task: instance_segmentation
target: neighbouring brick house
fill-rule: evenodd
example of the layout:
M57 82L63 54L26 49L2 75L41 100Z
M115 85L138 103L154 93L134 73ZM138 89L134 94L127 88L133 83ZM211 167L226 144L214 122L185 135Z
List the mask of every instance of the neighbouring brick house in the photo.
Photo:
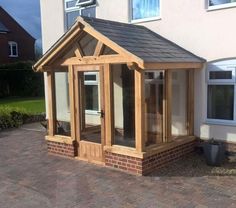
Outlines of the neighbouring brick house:
M10 63L15 62L33 60L35 59L35 39L19 24L0 6L0 64Z
M236 151L236 50L236 30L234 26L236 15L236 0L201 0L197 1L181 0L177 1L169 0L65 0L41 0L41 9L44 56L34 65L34 69L45 73L45 88L49 129L46 138L49 152L63 155L101 164L134 173L144 175L193 151L197 138L205 140L213 137L227 143L229 151Z

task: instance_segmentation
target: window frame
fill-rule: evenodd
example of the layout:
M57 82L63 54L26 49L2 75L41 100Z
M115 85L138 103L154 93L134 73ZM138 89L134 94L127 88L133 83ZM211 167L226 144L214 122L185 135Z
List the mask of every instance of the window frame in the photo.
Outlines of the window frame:
M236 2L227 3L223 3L218 5L210 6L210 0L208 0L206 1L207 7L207 11L211 11L216 10L229 8L236 7Z
M162 0L159 0L159 16L153 17L143 18L134 20L132 19L133 15L133 9L132 11L133 5L133 0L129 0L128 2L129 6L128 4L129 16L129 22L132 23L148 22L151 21L161 20L161 13L162 9L161 8L162 4Z
M220 68L215 69L217 68L210 67L205 71L207 71L206 78L206 118L205 120L207 124L220 125L231 125L235 126L236 124L236 75L235 77L236 71L236 65L227 65L221 66L219 65ZM233 120L220 119L216 119L208 118L208 86L210 85L229 85L234 86L234 95L233 102L234 100L233 107L234 107L233 112ZM213 70L213 72L218 71L232 71L232 79L211 79L209 78L210 74Z
M89 85L97 86L98 88L98 111L96 110L89 110L85 109L85 113L87 114L94 115L101 115L97 112L99 112L100 106L100 101L99 103L100 98L99 83L99 72L84 72L84 76L87 75L96 75L96 80L84 80L84 86Z
M8 41L8 44L10 48L10 49L9 53L10 51L9 55L8 53L9 57L18 57L18 46L17 42L13 41ZM13 49L14 45L16 48L16 54L13 54Z
M96 7L96 3L93 5L78 6L70 7L68 8L66 4L68 3L66 2L71 2L75 0L64 0L64 30L67 31L70 27L69 28L66 22L67 22L67 13L68 13L72 12L77 11L79 12L79 16L83 15L82 14L82 10L89 8ZM77 0L75 4L76 6L77 2Z

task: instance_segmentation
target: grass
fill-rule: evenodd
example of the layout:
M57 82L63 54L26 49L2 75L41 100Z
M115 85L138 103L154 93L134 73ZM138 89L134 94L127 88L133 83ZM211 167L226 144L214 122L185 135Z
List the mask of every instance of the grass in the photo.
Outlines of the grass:
M6 99L0 99L0 109L2 105L3 106L15 107L23 109L28 113L33 114L41 113L45 112L45 102L44 98L8 98Z

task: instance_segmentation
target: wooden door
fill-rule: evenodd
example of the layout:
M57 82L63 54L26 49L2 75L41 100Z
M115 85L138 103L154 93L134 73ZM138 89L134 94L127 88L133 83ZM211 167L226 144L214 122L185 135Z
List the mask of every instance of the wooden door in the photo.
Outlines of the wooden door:
M104 147L104 120L103 83L103 66L88 66L84 67L76 66L76 86L77 90L75 90L77 103L77 122L76 124L77 128L78 154L80 159L85 160L91 162L99 163L104 162L103 145Z

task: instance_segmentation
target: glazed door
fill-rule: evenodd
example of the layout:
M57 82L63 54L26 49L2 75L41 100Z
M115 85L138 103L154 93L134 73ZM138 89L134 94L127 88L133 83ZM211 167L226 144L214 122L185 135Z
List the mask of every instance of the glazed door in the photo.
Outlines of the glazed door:
M77 139L79 144L78 152L80 159L82 159L93 162L103 162L103 155L104 133L104 118L103 95L103 67L99 66L93 66L89 67L87 66L85 67L78 67L78 71L76 71L77 82L76 80L78 91L77 89L78 109L78 123L77 121L78 129Z

